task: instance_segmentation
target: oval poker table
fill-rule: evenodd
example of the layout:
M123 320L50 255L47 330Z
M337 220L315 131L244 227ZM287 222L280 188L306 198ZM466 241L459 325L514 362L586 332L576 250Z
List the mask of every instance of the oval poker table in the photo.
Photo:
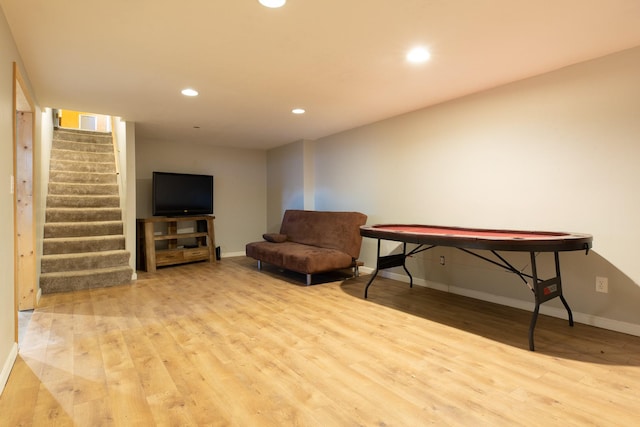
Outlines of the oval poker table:
M410 280L410 286L413 287L413 278L406 266L405 262L407 257L441 246L452 247L505 269L519 276L532 291L535 299L535 306L529 329L529 350L534 350L534 332L540 305L548 300L558 297L568 312L569 325L573 327L573 318L571 310L563 295L560 269L559 252L584 250L586 254L592 246L593 237L588 234L563 232L504 230L409 224L381 224L370 226L361 226L360 231L361 236L378 240L376 268L364 289L364 297L367 298L369 288L380 270L396 267L403 267ZM555 264L555 277L544 279L538 277L536 261L537 253L553 253ZM499 252L529 252L531 261L531 275L516 268ZM387 255L380 254L382 240L402 242L402 253ZM407 243L415 245L413 249L407 251ZM487 254L477 251L488 251L492 258Z

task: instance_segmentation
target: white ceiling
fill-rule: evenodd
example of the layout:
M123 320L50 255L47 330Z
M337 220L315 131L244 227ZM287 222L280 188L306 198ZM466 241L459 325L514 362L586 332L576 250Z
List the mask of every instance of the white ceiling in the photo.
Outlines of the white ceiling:
M0 0L40 105L121 116L136 123L137 138L205 143L215 145L254 148L269 148L303 139L314 139L607 54L640 45L640 0L290 0L281 10L262 7L257 0L112 0L105 2L81 0ZM421 43L432 51L432 61L417 67L404 61L407 49ZM201 92L198 98L184 98L179 90L190 86ZM290 113L297 106L308 111L300 117Z

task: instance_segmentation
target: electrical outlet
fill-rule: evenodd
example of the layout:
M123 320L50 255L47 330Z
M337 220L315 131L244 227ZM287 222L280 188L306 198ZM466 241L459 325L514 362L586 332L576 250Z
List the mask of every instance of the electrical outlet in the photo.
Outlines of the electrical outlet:
M445 263L445 256L440 256L440 265L443 265L444 267Z
M596 286L596 292L604 293L608 293L608 278L606 277L596 277L596 283L595 288Z

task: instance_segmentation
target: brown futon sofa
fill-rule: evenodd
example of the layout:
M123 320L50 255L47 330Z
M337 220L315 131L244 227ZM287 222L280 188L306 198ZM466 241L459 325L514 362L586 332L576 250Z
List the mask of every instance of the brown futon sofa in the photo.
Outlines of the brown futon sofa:
M354 274L358 275L358 261L362 240L359 228L366 223L367 216L358 212L343 212L292 210L287 210L284 215L279 233L268 233L263 235L264 241L250 243L246 245L246 255L258 260L258 269L262 269L262 262L268 263L284 269L306 274L306 281L307 285L311 284L311 278L313 274L348 268L354 268Z

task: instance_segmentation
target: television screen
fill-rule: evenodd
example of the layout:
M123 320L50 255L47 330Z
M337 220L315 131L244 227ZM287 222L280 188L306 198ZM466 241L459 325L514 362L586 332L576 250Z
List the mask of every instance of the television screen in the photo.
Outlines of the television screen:
M213 176L207 175L186 174L180 173L158 172L153 171L152 184L152 211L154 216L173 216L202 215L213 214Z

